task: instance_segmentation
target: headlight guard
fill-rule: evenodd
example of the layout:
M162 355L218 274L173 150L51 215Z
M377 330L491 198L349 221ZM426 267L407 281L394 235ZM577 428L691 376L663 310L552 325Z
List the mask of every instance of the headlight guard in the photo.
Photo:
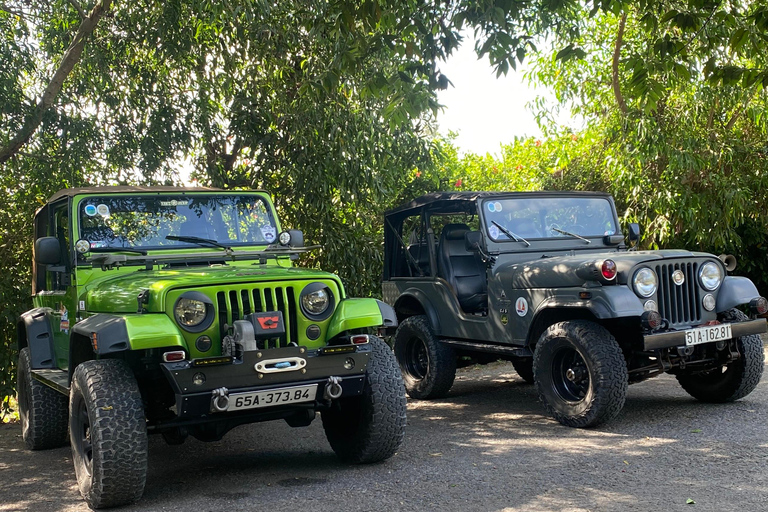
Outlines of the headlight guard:
M214 318L214 309L212 300L206 295L200 292L192 291L185 292L176 300L173 310L173 315L176 322L181 328L189 332L201 332L209 328L213 322Z

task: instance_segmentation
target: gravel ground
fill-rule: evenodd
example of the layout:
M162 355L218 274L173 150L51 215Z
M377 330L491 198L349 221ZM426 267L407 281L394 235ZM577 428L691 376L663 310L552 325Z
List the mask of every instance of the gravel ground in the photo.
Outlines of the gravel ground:
M678 510L695 511L768 511L768 377L752 394L739 402L721 405L700 404L691 398L667 375L630 387L626 406L618 419L599 429L579 430L563 427L544 414L533 387L523 383L508 363L461 369L449 397L440 401L409 401L407 437L397 456L381 464L351 467L338 462L327 443L319 420L306 428L292 429L282 421L239 427L218 443L202 443L192 439L180 446L166 446L160 437L150 437L149 477L143 500L120 511L193 511L245 510L294 511L302 507L314 512L363 510L621 511ZM18 425L1 425L0 430L0 511L89 511L77 492L69 448L32 453L24 449Z

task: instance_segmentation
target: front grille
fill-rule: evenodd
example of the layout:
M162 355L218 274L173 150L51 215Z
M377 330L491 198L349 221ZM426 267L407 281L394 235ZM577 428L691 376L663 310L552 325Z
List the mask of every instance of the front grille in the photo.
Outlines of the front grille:
M281 311L286 327L286 338L281 340L281 345L286 346L292 342L299 343L298 334L298 328L296 322L297 308L296 295L293 287L238 287L225 291L217 292L217 305L220 325L222 329L222 337L226 334L223 330L225 324L232 326L235 320L240 320L250 313L258 313L272 311Z
M655 271L658 277L659 283L657 292L659 312L672 326L679 324L692 324L701 320L699 289L697 282L697 273L699 264L695 262L678 262L655 266ZM677 286L672 279L672 275L675 270L681 270L685 276L685 282Z

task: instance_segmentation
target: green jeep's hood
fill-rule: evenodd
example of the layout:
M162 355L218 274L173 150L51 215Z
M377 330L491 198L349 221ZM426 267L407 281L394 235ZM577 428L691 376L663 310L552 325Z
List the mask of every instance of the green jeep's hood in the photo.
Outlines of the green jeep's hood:
M85 286L86 308L88 312L125 313L136 313L138 309L137 295L144 290L150 290L150 311L161 312L165 299L165 295L170 289L185 288L193 288L240 283L252 283L314 279L336 281L341 286L337 277L333 274L304 268L271 266L261 267L244 267L229 266L221 267L190 268L146 271L141 270L117 273L114 278L107 278Z
M510 262L497 265L494 273L497 279L501 279L507 287L510 282L513 289L566 287L583 285L586 281L583 276L577 275L577 269L587 266L592 262L602 261L604 259L611 259L616 262L618 272L617 279L618 283L623 284L627 283L630 271L639 264L655 262L663 259L700 258L704 257L714 259L718 259L712 254L682 250L658 250L652 251L598 252L543 258L525 262Z

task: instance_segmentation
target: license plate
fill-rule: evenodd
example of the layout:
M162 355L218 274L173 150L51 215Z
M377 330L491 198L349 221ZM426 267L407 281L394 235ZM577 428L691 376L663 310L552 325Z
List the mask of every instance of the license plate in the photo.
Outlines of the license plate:
M720 325L709 326L690 329L685 331L686 339L686 345L690 346L723 340L727 340L732 338L731 324L718 324Z
M317 385L300 386L253 392L237 393L233 393L229 395L229 405L226 411L232 411L266 407L294 403L314 401L317 389Z

